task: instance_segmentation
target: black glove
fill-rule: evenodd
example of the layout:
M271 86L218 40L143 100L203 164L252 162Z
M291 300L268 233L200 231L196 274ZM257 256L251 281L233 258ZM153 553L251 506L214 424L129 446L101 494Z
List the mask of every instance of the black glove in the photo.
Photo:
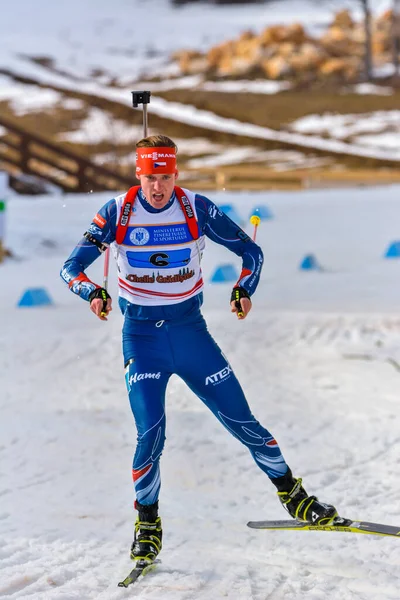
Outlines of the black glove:
M246 298L250 299L250 295L248 293L243 287L238 286L233 288L231 296L231 302L233 301L235 302L235 306L238 312L238 316L243 316L243 312L240 301L241 298Z
M103 305L101 313L102 316L106 316L107 312L106 313L107 305L107 300L112 297L110 296L105 288L97 288L91 292L89 296L89 303L91 304L92 301L97 298L101 299L103 301Z

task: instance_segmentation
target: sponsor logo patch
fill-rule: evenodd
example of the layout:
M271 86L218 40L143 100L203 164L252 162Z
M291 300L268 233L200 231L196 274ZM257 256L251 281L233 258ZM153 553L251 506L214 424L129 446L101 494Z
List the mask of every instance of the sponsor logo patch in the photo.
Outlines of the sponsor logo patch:
M188 268L184 269L180 269L178 273L173 274L169 275L161 275L160 273L156 274L139 276L135 274L130 274L126 276L126 280L132 283L153 284L156 282L164 284L173 283L181 283L187 280L192 278L195 274L194 270L190 270Z
M92 223L87 230L91 233L95 235L102 235L102 231L101 231L100 227L97 226Z
M132 203L128 202L124 205L123 212L121 217L121 221L120 221L122 226L126 226L131 210Z
M222 211L219 210L216 205L211 205L208 210L209 215L212 219L216 219L217 216L222 217L223 215Z
M131 232L129 236L131 242L135 245L140 245L138 246L144 245L148 242L150 238L150 235L146 228L141 227L137 227L139 228L134 228Z
M93 219L93 222L97 225L102 229L105 225L106 224L106 220L99 214L97 213Z
M173 153L160 153L156 151L155 151L151 153L140 153L140 158L143 159L149 158L153 160L154 161L158 161L159 159L168 158L175 158L175 154Z
M130 386L135 383L146 379L154 379L158 380L161 376L161 372L153 373L155 372L151 373L134 373L136 374L130 376L128 381Z
M189 218L193 218L194 216L194 214L190 203L186 196L182 196L181 199L182 204L184 207L186 213Z
M217 385L224 381L225 379L229 377L229 376L232 371L232 369L228 363L227 366L218 372L206 377L205 384L206 385L212 384L213 385Z
M179 282L181 283L193 277L195 273L194 270L190 270L188 268L184 269L180 269L178 274L168 275L165 276L158 274L155 280L159 283L175 283Z

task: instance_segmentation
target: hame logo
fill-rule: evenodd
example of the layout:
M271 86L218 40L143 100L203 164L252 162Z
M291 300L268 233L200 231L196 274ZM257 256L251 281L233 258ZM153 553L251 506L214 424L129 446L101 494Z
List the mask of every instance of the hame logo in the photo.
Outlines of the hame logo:
M158 373L136 373L133 375L131 375L128 381L130 386L135 383L142 380L149 379L154 379L158 380L161 376L161 372L156 372Z
M206 385L213 384L211 385L216 385L220 383L226 379L230 374L232 371L232 369L228 363L227 366L223 369L216 373L210 376L206 377L205 384Z

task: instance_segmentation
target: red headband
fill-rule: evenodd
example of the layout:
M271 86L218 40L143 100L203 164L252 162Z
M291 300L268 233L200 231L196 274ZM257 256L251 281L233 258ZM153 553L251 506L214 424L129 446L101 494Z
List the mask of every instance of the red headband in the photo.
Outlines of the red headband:
M176 171L176 153L174 148L168 147L142 147L137 149L136 154L136 176L154 174L174 174Z

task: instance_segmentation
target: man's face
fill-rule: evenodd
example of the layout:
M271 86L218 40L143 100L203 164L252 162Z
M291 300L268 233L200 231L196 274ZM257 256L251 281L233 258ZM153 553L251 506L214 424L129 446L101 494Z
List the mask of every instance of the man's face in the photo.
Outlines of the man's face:
M170 199L174 189L175 184L178 174L177 174L140 175L139 178L143 193L147 201L155 208L161 209L167 204Z

